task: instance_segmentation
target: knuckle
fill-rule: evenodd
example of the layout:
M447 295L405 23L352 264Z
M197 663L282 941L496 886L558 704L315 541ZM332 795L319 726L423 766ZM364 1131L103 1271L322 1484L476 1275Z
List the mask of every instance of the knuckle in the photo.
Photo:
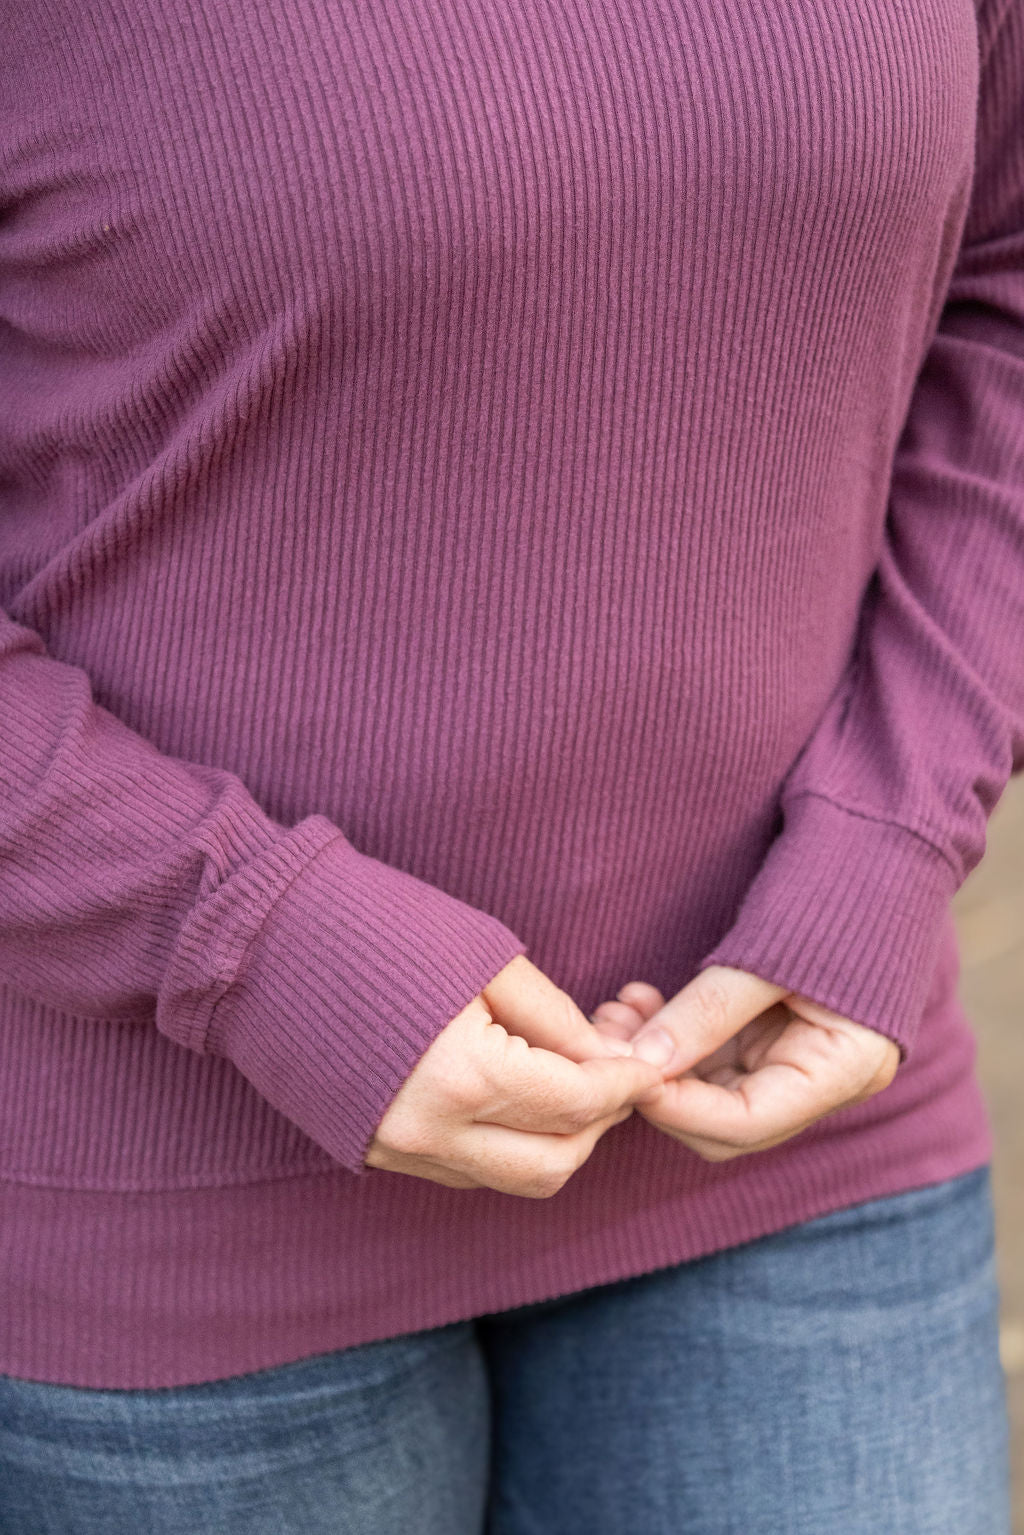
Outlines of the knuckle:
M503 1092L511 1079L517 1076L529 1051L528 1043L519 1036L510 1034L500 1025L496 1024L491 1026L481 1040L479 1049L470 1059L456 1063L455 1074L469 1078L466 1091L480 1097Z
M502 1053L500 1059L500 1071L505 1072L512 1070L521 1070L524 1064L530 1059L531 1047L526 1039L521 1036L505 1033L502 1042Z
M703 980L694 992L693 1003L701 1029L713 1034L719 1034L725 1027L729 1017L729 1004L728 993L719 981L713 978L708 978Z

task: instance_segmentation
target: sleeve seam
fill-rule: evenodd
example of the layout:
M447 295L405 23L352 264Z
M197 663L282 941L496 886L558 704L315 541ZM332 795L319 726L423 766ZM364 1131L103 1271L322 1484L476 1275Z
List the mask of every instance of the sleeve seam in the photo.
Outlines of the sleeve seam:
M852 816L880 825L900 830L919 841L942 859L959 880L960 875L956 865L948 853L932 838L903 822L857 807L845 804L818 790L808 789L801 789L785 797L784 803L790 803L796 799L810 797L822 800L833 808Z

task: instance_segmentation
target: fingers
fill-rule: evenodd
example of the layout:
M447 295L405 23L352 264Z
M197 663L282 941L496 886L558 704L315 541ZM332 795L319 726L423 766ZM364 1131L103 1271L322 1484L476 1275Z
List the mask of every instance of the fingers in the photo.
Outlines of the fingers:
M381 1170L416 1175L452 1188L488 1188L522 1197L547 1198L556 1193L587 1160L600 1136L633 1112L628 1105L599 1120L573 1135L543 1135L514 1131L502 1126L486 1124L470 1126L447 1139L444 1161L383 1146L375 1140L366 1159L367 1165Z
M665 1003L665 998L661 991L651 983L640 981L634 981L625 984L617 993L617 999L639 1012L645 1019Z
M600 1134L633 1113L633 1100L661 1078L656 1068L627 1056L592 1055L578 1062L529 1041L492 1017L492 1009L516 1024L515 1009L504 1007L506 989L499 982L468 1004L432 1041L394 1097L378 1125L365 1160L370 1167L422 1177L456 1188L486 1187L528 1197L549 1197L586 1159ZM526 1030L541 1037L565 1037L564 1020L576 1027L563 992L550 985L545 1005L558 1008L555 1020ZM576 1010L584 1030L598 1038L590 1023Z
M845 1092L829 1091L829 1087L786 1065L767 1065L738 1079L731 1087L689 1076L666 1083L655 1110L660 1121L684 1127L688 1134L741 1149L752 1149L777 1136L788 1136L845 1101Z
M640 981L626 983L618 992L616 998L602 1003L590 1016L591 1022L598 1031L607 1037L628 1041L665 1003L664 995L652 984Z
M626 1107L660 1081L660 1072L650 1064L627 1057L616 1059L596 1058L577 1063L545 1049L531 1046L519 1037L509 1036L501 1058L490 1075L492 1092L472 1109L473 1123L498 1125L513 1130L572 1136Z
M632 1039L634 1053L659 1065L664 1075L670 1077L687 1070L722 1045L747 1023L788 994L786 988L764 980L750 973L724 966L712 965L703 970L659 1009Z
M567 992L558 987L524 956L517 956L480 992L484 1001L507 1031L526 1040L528 1044L556 1052L574 1062L619 1056L624 1053L614 1040L595 1029Z
M641 1106L640 1113L702 1154L717 1160L780 1143L836 1109L865 1099L889 1083L892 1076L891 1056L898 1056L898 1047L873 1031L846 1019L825 1029L797 1017L778 1036L756 1068L748 1072L727 1066L714 1069L711 1080L692 1074L666 1083L654 1100Z
M500 1125L481 1123L468 1128L453 1143L450 1154L451 1162L461 1169L467 1169L485 1185L498 1191L530 1198L551 1198L587 1160L597 1141L609 1128L629 1117L633 1109L627 1104L570 1135L543 1135L518 1131Z
M605 1002L600 1005L600 1009L590 1015L590 1021L596 1031L605 1038L629 1042L645 1021L635 1010L620 1003Z

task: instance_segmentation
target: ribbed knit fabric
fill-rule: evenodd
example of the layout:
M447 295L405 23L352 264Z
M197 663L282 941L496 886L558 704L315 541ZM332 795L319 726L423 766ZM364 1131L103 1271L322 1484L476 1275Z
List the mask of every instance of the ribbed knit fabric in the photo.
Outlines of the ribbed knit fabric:
M992 1152L958 982L950 898L984 851L986 818L1024 757L1024 3L1020 0L676 0L432 0L224 5L209 0L4 4L0 104L0 977L0 1371L72 1385L140 1387L202 1381L590 1286L737 1243L847 1203L948 1178ZM736 965L811 996L899 1041L904 1059L890 1088L767 1152L711 1165L636 1115L605 1134L587 1163L548 1201L458 1189L364 1166L375 1125L431 1040L512 957L524 952L588 1012L636 978L672 994L710 961Z

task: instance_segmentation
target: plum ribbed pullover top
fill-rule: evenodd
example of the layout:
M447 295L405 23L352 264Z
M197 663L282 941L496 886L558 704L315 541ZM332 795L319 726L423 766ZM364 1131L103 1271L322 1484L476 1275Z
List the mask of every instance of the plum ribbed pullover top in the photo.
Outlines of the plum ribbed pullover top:
M580 1289L737 1243L842 1205L944 1179L986 1161L991 1145L958 984L950 898L983 853L987 816L1024 757L1024 2L1014 0L422 0L279 0L262 7L200 0L5 3L0 135L0 1371L67 1384L134 1387L197 1382ZM634 978L672 994L712 960L757 972L899 1040L904 1058L891 1087L769 1151L712 1165L635 1115L602 1136L588 1162L549 1200L450 1188L363 1164L372 1131L432 1038L517 953L525 953L588 1012Z

